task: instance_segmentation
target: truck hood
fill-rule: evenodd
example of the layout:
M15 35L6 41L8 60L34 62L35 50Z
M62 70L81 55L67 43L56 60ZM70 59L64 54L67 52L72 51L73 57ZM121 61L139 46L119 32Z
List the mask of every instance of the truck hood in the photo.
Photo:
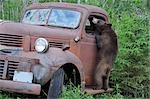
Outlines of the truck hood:
M60 38L67 39L72 39L76 36L78 35L78 29L69 29L56 27L44 26L28 25L30 24L17 23L6 21L2 21L4 22L0 22L0 33L5 33L19 35L24 35L22 36L27 35L41 37L46 37L46 38L48 37L60 39Z

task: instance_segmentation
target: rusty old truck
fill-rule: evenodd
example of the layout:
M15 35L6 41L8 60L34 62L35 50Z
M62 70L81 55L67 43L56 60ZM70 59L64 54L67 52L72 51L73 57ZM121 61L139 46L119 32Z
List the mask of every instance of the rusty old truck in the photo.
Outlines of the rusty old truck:
M48 98L52 93L59 94L62 89L62 86L71 82L76 85L81 85L82 90L86 91L88 93L94 94L103 92L107 92L104 90L98 90L94 89L95 85L94 78L94 70L97 63L97 50L93 26L91 22L90 17L94 17L98 19L101 19L109 23L108 15L106 11L98 7L87 5L78 4L62 3L36 3L32 4L26 8L22 19L19 23L8 21L0 20L0 90L18 93L37 95L40 95L43 88L47 89ZM106 90L110 91L111 89ZM47 87L43 87L47 85Z

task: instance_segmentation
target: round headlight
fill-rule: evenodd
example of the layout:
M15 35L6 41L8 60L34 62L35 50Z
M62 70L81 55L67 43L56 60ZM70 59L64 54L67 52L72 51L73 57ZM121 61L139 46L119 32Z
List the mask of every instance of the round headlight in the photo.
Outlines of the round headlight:
M48 41L44 38L38 38L35 42L35 50L40 53L43 52L47 51L48 47Z

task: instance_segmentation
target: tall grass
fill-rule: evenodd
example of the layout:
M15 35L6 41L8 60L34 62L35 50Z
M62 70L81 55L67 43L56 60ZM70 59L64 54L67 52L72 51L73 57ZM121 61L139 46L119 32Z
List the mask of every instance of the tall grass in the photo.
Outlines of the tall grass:
M114 88L114 92L110 93L108 93L92 96L80 91L80 87L75 87L69 86L65 88L63 93L60 98L67 99L73 99L71 98L80 99L85 99L83 98L90 99L96 98L99 99L99 98L106 99L123 99L136 98L145 99L145 98L149 99L150 97L150 44L150 39L149 26L150 28L149 21L150 18L149 13L149 0L81 0L82 5L83 4L87 4L94 5L100 7L101 7L107 11L109 15L113 28L116 32L118 36L119 49L119 53L116 61L113 67L113 68L110 79L110 86ZM10 96L5 95L7 94L0 93L0 99L6 99ZM40 2L51 1L58 1L56 0L39 0ZM70 2L76 2L76 0L67 0Z
M133 98L150 98L150 53L150 45L149 20L149 15L147 3L149 1L143 0L81 0L83 4L87 4L94 5L101 7L107 11L109 15L110 19L110 21L113 25L113 27L116 32L118 36L119 49L119 53L116 61L113 67L113 68L110 79L110 84L115 90L113 93L109 94L102 94L95 97L98 98L110 98L114 97L114 99Z

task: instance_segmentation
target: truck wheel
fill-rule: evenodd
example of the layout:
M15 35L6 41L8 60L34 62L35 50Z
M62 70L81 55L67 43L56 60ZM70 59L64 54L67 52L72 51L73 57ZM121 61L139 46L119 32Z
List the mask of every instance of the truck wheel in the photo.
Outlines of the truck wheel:
M47 99L57 99L61 93L62 91L64 81L64 77L65 73L63 69L64 68L61 68L57 70L52 77L52 79L51 79L49 88L48 93Z

